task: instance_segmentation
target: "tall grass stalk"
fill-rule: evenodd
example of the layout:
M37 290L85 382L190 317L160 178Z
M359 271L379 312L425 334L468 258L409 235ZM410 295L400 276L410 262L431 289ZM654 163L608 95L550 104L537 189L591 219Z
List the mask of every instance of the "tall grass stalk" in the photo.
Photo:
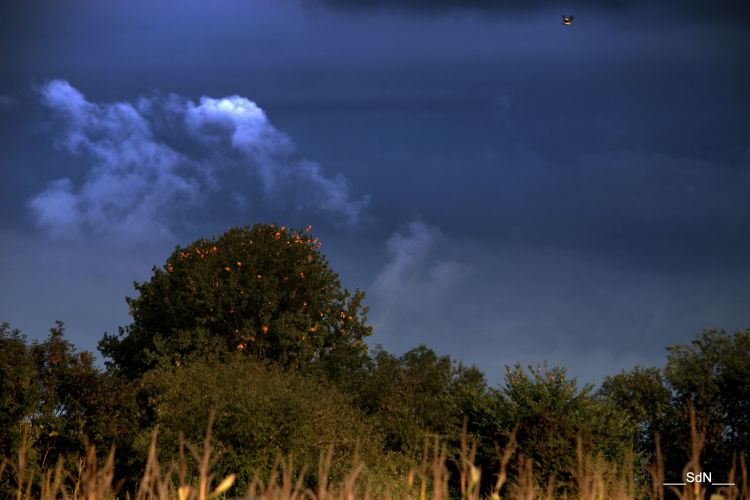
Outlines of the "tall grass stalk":
M356 451L348 474L335 485L329 478L335 451L331 446L320 455L315 488L305 487L306 469L295 467L294 456L278 459L265 484L257 475L244 492L235 491L236 474L231 474L217 481L212 469L218 459L211 444L212 414L200 448L180 439L179 463L171 463L165 470L158 460L157 447L158 432L154 431L150 443L144 472L133 496L115 487L115 450L111 449L103 461L98 461L95 447L90 445L74 471L66 471L63 460L59 460L54 468L38 471L28 465L29 441L25 433L14 459L0 459L0 481L11 475L16 485L13 497L17 500L41 499L92 500L123 498L142 500L206 500L226 497L230 491L241 498L260 500L338 500L371 499L442 500L458 496L463 500L491 499L546 500L556 498L577 498L583 500L620 500L642 498L665 500L664 465L658 435L656 439L655 461L649 468L652 483L644 489L636 486L632 454L617 464L600 459L585 451L584 443L578 439L577 460L571 472L574 482L574 493L557 491L553 479L543 486L535 479L533 460L517 454L516 429L510 434L507 445L498 452L499 463L496 478L488 495L483 498L480 491L482 471L475 463L476 445L463 428L457 465L459 477L457 493L449 490L450 466L447 449L436 439L426 439L421 462L395 483L399 493L394 495L389 488L375 490L362 474L365 467ZM747 465L743 454L734 460L727 482L733 484L719 489L711 499L734 500L750 500L750 492ZM692 456L683 471L699 473L704 436L698 429L694 415L691 419ZM699 483L670 490L680 500L707 499L707 489ZM509 481L508 467L515 455L517 462L515 480Z

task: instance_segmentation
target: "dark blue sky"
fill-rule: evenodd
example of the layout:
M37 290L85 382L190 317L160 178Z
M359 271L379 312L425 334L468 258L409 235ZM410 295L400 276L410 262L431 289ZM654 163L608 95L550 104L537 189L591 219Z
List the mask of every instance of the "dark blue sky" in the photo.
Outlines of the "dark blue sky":
M656 6L637 1L522 2L452 1L357 2L344 0L222 0L214 2L4 2L0 14L0 271L0 317L33 337L43 337L56 318L66 322L71 340L92 350L102 334L128 322L125 298L177 244L220 233L230 226L272 221L291 226L314 225L324 243L323 250L348 287L366 290L375 332L370 341L398 353L421 342L484 369L491 383L500 382L506 363L561 363L580 379L593 381L638 364L662 364L665 344L689 341L705 327L747 328L750 324L750 45L748 8L739 2L666 1ZM570 28L559 23L562 13L576 15Z

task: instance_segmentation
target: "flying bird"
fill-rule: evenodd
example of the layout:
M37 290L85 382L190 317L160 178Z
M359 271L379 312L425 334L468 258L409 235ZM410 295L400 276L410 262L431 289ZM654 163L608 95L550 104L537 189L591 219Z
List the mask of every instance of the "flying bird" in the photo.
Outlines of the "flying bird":
M574 19L574 17L573 15L567 16L566 15L562 15L562 24L569 26L571 25Z

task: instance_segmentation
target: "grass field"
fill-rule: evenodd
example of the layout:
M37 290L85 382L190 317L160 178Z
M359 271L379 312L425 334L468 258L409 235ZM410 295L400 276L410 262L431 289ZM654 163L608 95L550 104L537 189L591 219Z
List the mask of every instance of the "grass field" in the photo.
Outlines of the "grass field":
M280 458L266 482L256 478L245 492L234 491L235 474L217 478L210 471L216 459L212 452L210 419L202 447L186 444L181 450L179 463L161 464L157 457L157 434L153 434L144 473L136 490L130 492L119 489L114 463L115 450L111 449L104 461L98 461L95 447L89 447L85 457L81 457L76 470L64 470L62 461L52 470L29 470L26 461L26 450L23 445L13 459L4 459L0 465L0 478L10 478L16 486L15 499L20 500L38 498L42 500L59 499L93 500L114 498L200 500L214 498L237 498L278 500L386 499L498 499L502 498L527 500L561 498L577 498L583 500L618 500L642 498L661 500L667 498L725 500L750 499L747 466L743 457L729 473L727 483L734 484L709 488L706 484L694 483L684 486L665 486L664 467L658 447L655 462L648 467L649 484L638 484L632 460L621 463L611 463L593 458L585 453L580 442L577 451L577 464L572 472L575 492L560 494L551 483L542 488L534 479L534 462L517 455L514 434L498 456L499 470L483 471L473 464L475 449L464 432L459 456L453 461L437 440L426 440L422 462L412 467L407 476L394 478L390 485L373 485L361 476L364 465L356 456L346 477L336 484L329 484L328 473L335 450L331 448L319 458L315 487L305 487L306 470L295 468L293 457ZM699 472L702 437L692 424L692 456L684 471ZM482 474L492 474L494 487L490 493L480 494L479 485ZM448 486L450 470L458 471L460 488L451 491ZM510 465L515 467L514 480L507 479Z

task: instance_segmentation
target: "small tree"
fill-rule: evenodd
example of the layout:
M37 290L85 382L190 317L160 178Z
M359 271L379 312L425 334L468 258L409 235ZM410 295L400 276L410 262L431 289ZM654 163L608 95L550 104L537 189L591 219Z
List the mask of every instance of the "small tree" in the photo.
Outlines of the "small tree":
M366 351L364 340L372 331L366 323L367 308L362 305L364 294L358 290L352 293L341 287L339 278L319 251L319 241L307 231L295 231L273 225L256 225L251 228L234 228L215 239L200 239L183 248L178 246L161 269L154 267L150 281L134 284L140 296L127 299L134 322L116 335L105 335L100 344L100 351L112 360L111 365L133 378L156 366L179 365L191 357L230 351L241 351L259 358L277 360L286 365L301 367L337 349Z
M65 339L65 329L62 322L57 321L45 341L29 343L19 331L10 329L7 324L0 324L0 456L13 457L22 446L26 446L26 463L29 469L42 469L51 467L61 458L74 468L85 449L86 442L95 443L100 454L107 454L110 445L127 451L118 455L117 469L129 468L127 449L138 427L139 412L135 401L135 384L110 374L101 373L94 364L94 358L89 352L79 351ZM0 496L7 496L9 486L0 477ZM21 436L25 433L27 441L22 445Z
M750 449L750 330L738 331L731 335L723 331L707 330L688 345L673 345L666 347L669 352L665 375L675 394L674 404L678 410L684 437L678 443L689 443L689 407L694 407L700 430L705 438L702 461L707 470L730 470L733 452L747 453ZM688 454L689 448L685 447L684 456Z
M506 442L509 418L505 410L507 406L500 398L498 392L489 388L481 371L474 367L455 362L449 356L439 355L425 345L420 345L399 356L390 354L379 347L373 351L367 376L357 378L360 385L348 389L356 401L383 434L385 447L388 452L402 454L414 463L423 458L425 439L439 438L441 446L446 446L450 475L449 488L453 494L459 494L461 458L462 425L466 419L468 437L476 446L475 464L485 471L482 480L483 491L489 491L493 477L491 472L496 470L497 444Z
M637 366L630 372L625 372L612 376L606 377L599 392L600 395L625 411L637 432L635 443L637 451L647 456L653 456L656 446L655 437L658 433L662 439L671 437L668 432L674 427L675 415L675 409L672 399L672 393L663 375L663 370L656 368L644 368Z
M11 329L9 323L0 323L0 431L0 456L12 456L20 444L22 432L21 427L22 422L29 419L33 415L39 395L37 387L33 359L25 337L19 330Z
M633 442L637 454L634 458L638 465L637 480L643 484L647 484L649 480L647 473L649 463L653 464L656 459L657 435L664 462L669 469L670 477L678 477L686 460L685 448L689 448L689 436L684 436L689 430L689 426L679 419L678 409L674 404L672 391L664 377L663 370L658 368L643 368L637 365L632 371L606 377L599 391L600 396L624 412L634 430ZM675 444L683 442L682 449Z
M518 363L514 368L506 367L506 381L502 393L509 404L512 417L519 424L517 436L519 453L533 460L537 479L544 485L551 481L564 491L571 489L574 483L572 473L576 458L577 441L581 439L585 453L622 463L626 453L632 450L633 427L627 422L627 415L607 401L592 394L592 385L587 385L579 389L575 378L568 378L565 368L529 367L529 374Z

